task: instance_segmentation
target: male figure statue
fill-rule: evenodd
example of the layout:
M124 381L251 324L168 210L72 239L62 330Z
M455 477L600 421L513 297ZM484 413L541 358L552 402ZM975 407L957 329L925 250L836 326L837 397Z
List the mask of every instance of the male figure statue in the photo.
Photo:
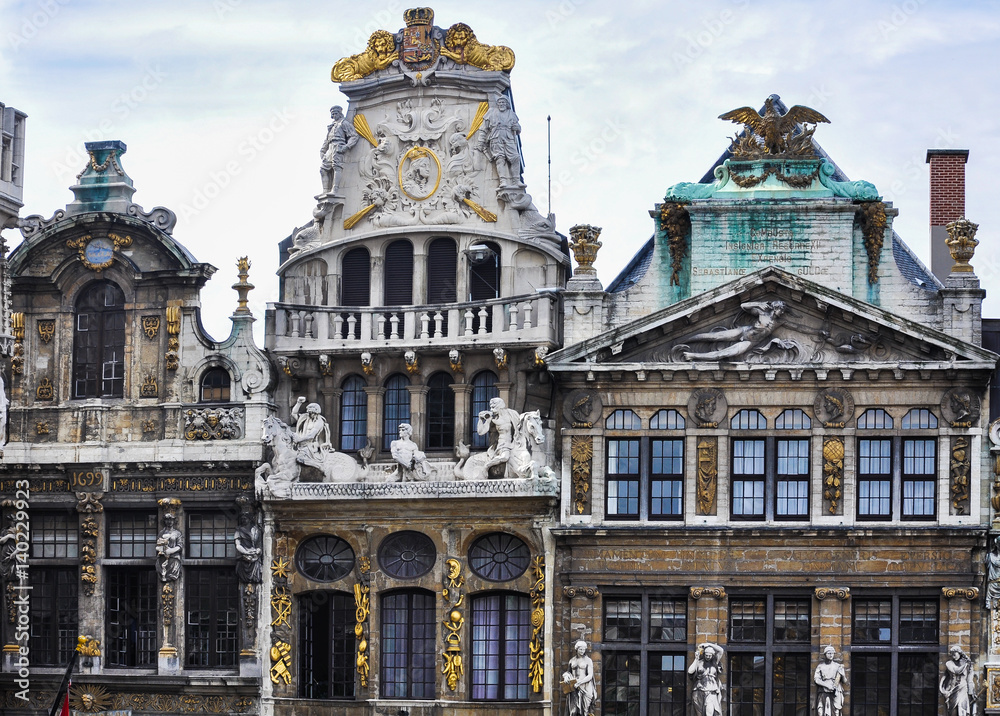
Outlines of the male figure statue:
M327 135L321 148L321 175L324 193L335 193L344 164L344 154L356 145L358 138L356 131L353 127L344 117L342 108L334 105L331 109L331 123L328 127Z
M334 451L330 439L330 430L327 421L321 414L321 409L318 403L309 403L304 416L299 414L306 401L305 397L300 396L291 411L292 418L296 420L295 433L293 441L298 453L297 459L300 463L321 468L324 451Z
M399 428L399 439L392 441L390 445L390 453L399 465L399 481L425 480L429 477L431 470L425 453L421 451L412 439L413 428L409 423L400 423Z
M824 649L823 656L814 673L814 681L817 686L816 705L816 716L842 716L842 712L844 697L844 686L846 682L846 675L843 665L834 660L835 652L833 646L828 646Z
M520 421L520 416L515 410L507 408L502 398L497 397L490 399L488 411L481 411L478 416L477 431L479 435L489 435L489 446L486 452L487 460L485 466L490 477L495 479L504 477L507 463L514 445L514 440Z
M508 99L501 95L496 99L494 107L488 111L484 119L485 129L482 140L484 150L497 167L501 187L518 183L520 178L520 154L518 146L518 136L521 130L517 117L511 107Z

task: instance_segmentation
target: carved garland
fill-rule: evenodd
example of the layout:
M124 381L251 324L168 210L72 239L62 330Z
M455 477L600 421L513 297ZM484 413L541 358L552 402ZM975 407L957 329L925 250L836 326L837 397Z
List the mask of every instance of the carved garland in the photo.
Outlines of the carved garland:
M741 188L752 188L764 182L769 176L773 176L780 182L797 189L803 189L809 187L820 175L821 164L817 164L814 170L808 174L785 173L781 164L766 165L761 175L741 176L737 168L732 164L728 165L731 180Z
M714 513L717 489L718 467L717 459L718 453L717 438L704 438L698 442L697 502L699 515L710 515Z
M91 514L85 518L81 527L81 532L84 537L80 550L81 572L81 578L84 594L89 597L94 595L98 578L96 572L96 548L99 530L96 518Z
M539 555L534 557L531 567L535 582L529 592L533 608L531 616L532 635L529 645L529 673L534 693L540 693L544 678L544 645L543 638L545 590L545 565L544 556Z
M965 437L959 437L952 440L951 451L951 483L950 490L952 498L952 504L955 514L963 515L968 513L971 460L969 447L971 442Z
M837 514L839 501L842 493L841 489L843 480L844 456L845 452L843 438L835 437L824 440L823 453L824 460L823 469L823 497L827 504L827 509L830 514Z
M577 514L584 514L588 506L588 495L590 488L593 452L593 438L589 436L573 436L571 440L572 479L574 498L574 503Z
M691 230L691 220L685 203L675 202L666 202L661 205L660 212L660 227L666 233L671 260L671 272L670 285L679 285L683 260L687 254L687 245L686 238Z
M868 284L874 284L878 282L878 268L887 225L886 205L882 202L864 202L859 205L857 216L861 226L868 258Z

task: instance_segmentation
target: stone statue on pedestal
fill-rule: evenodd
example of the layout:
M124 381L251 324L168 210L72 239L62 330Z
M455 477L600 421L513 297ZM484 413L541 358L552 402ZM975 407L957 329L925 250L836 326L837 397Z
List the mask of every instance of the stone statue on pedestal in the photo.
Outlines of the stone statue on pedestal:
M567 698L567 709L566 716L590 716L592 707L596 700L597 694L594 679L594 667L592 659L587 655L587 643L583 640L578 640L574 646L575 653L569 662L567 671L563 673L561 682L563 691Z
M432 470L425 453L421 451L412 439L413 428L409 423L400 423L399 428L399 439L392 441L390 445L390 452L393 458L398 464L398 481L404 482L408 481L427 480L431 474Z
M697 716L722 716L722 693L723 689L722 678L724 670L723 663L723 649L714 643L704 643L697 648L695 659L688 669L689 676L694 682L692 693L692 715Z
M181 532L176 528L176 516L169 512L163 515L164 527L158 535L156 543L156 566L161 582L173 582L179 578L181 569L181 561L183 544Z
M974 693L973 670L971 661L957 645L949 650L950 659L945 662L945 672L940 679L939 690L946 700L945 711L948 716L970 716L972 712L972 697Z
M987 575L986 592L986 610L993 610L1000 599L1000 538L994 538L992 547L986 556Z
M816 703L816 716L842 716L842 711L844 699L844 687L847 682L845 669L842 664L835 661L835 651L832 646L828 646L824 649L823 656L814 673L814 682L817 686Z
M331 110L331 123L328 127L327 136L321 148L321 175L324 193L335 193L345 161L344 156L346 152L357 144L358 136L353 126L344 118L343 109L339 106L333 106Z

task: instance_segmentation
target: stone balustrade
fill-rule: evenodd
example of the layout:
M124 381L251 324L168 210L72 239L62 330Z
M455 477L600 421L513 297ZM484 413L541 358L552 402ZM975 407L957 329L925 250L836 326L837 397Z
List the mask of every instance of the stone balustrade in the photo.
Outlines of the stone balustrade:
M367 307L309 306L278 303L269 305L268 318L273 321L274 349L297 348L310 343L315 347L338 347L358 349L398 344L402 346L465 343L478 340L491 343L525 342L558 343L556 315L558 311L559 294L553 290L534 294L500 298L486 301L423 306L392 307L380 306Z

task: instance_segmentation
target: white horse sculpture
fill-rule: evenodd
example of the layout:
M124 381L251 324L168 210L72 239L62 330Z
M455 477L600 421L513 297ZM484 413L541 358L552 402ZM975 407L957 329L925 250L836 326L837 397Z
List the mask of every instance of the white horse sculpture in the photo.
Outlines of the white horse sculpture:
M262 442L273 450L272 463L264 462L255 470L255 490L259 498L268 494L277 498L288 498L291 494L291 486L299 480L302 462L293 442L294 430L278 418L271 416L264 419ZM320 462L310 460L307 464L314 466L323 474L323 482L350 482L363 480L366 471L351 457L343 453L332 450L323 450Z
M537 466L531 455L532 446L545 442L539 410L521 414L517 429L513 436L513 444L506 466L504 478L534 478L538 476ZM471 454L470 448L461 441L456 448L456 454L459 459L454 468L454 475L457 480L469 480L487 479L488 473L486 466L487 458L486 453Z

